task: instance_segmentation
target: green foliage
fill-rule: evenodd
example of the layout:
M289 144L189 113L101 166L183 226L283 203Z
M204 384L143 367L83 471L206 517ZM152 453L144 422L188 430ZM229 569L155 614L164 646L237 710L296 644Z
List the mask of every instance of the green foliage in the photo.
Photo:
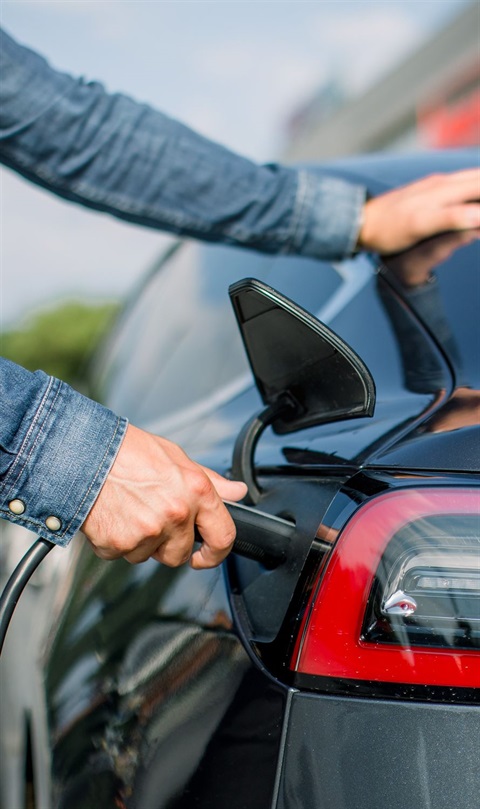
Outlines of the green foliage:
M66 302L55 308L40 313L31 318L21 327L0 333L0 354L5 357L32 371L40 369L71 384L80 384L85 372L86 364L101 337L112 321L119 308L119 304L108 304L98 305L75 302Z

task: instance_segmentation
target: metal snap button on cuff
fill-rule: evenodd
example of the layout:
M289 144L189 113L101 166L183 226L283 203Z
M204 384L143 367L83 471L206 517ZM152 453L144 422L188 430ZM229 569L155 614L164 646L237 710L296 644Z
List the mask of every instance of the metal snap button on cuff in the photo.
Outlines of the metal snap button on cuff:
M8 505L9 509L12 513L16 515L20 515L24 513L26 508L25 504L22 500L18 499L13 499L15 500L10 501Z
M45 521L45 523L48 529L53 532L57 532L62 526L61 520L57 517L52 515L48 517Z

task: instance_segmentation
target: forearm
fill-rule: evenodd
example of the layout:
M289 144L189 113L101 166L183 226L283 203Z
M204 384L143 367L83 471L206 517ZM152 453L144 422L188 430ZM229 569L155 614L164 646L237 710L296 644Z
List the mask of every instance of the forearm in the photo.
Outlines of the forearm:
M221 147L155 110L121 95L108 95L99 83L87 83L51 69L45 60L1 34L2 88L0 119L0 161L64 198L139 224L197 238L234 244L269 252L297 253L317 257L341 257L354 249L364 198L363 188L343 181L278 165L258 165Z

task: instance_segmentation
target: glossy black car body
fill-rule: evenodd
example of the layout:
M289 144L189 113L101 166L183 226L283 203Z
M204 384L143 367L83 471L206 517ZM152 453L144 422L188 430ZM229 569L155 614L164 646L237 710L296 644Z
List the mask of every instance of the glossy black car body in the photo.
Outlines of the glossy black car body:
M112 336L95 372L96 395L137 425L172 438L197 460L228 474L236 435L262 404L252 380L228 298L227 285L247 276L261 279L319 317L363 359L377 385L374 417L328 423L283 436L266 429L255 451L255 471L262 493L258 509L294 521L304 544L304 565L270 570L234 555L218 570L169 569L152 562L133 567L124 562L102 563L76 539L71 565L44 599L54 621L41 662L46 721L32 711L30 738L36 739L35 723L45 721L51 754L48 776L53 807L67 809L268 809L476 809L479 792L480 711L474 677L479 668L475 613L469 625L467 642L453 640L441 660L458 651L471 661L469 677L443 682L432 669L423 677L392 677L387 668L368 676L311 671L298 663L320 574L338 537L363 506L383 498L466 492L478 510L480 478L480 317L480 263L478 242L459 246L456 239L429 245L409 263L382 265L376 257L361 255L337 265L286 257L266 257L225 248L180 244L149 278ZM327 167L327 171L365 183L372 195L426 174L474 165L479 157L471 152L390 158L366 158ZM466 543L478 548L480 530L474 508ZM421 637L420 655L431 641L428 627ZM443 641L435 636L429 653L436 654ZM423 282L412 286L412 266Z

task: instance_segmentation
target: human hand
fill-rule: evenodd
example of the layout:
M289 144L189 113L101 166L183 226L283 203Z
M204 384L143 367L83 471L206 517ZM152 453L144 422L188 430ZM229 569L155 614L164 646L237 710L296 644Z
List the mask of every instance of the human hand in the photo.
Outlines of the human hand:
M190 560L191 566L198 569L213 567L221 563L231 549L235 536L235 525L222 500L238 501L246 495L247 488L244 483L227 480L213 471L194 463L178 445L129 425L116 459L95 503L82 527L82 531L90 542L96 555L107 560L123 557L131 563L141 562L151 557L169 566L178 566ZM203 539L201 547L192 555L195 527Z
M469 169L449 174L439 174L430 176L367 201L364 207L364 220L359 234L358 245L359 249L372 250L384 255L404 250L422 240L447 231L467 230L480 227L480 169Z

